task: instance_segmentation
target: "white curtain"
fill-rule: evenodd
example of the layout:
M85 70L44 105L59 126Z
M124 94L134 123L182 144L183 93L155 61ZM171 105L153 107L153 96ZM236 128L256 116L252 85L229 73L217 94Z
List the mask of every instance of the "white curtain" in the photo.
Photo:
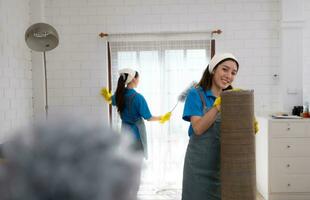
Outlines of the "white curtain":
M140 77L140 82L136 90L144 96L153 115L161 115L171 110L177 102L178 96L192 81L199 81L203 72L210 58L210 40L206 39L204 40L182 40L148 41L116 41L110 42L112 70L112 92L116 89L118 77L118 70L127 67L132 67L138 70ZM189 139L187 133L189 123L182 121L183 103L179 103L173 112L170 121L162 125L157 122L146 122L149 150L149 158L144 163L144 167L142 175L142 187L151 187L155 190L177 189L181 189L183 165L186 148ZM113 118L112 123L115 128L120 129L120 118L115 108L113 108Z

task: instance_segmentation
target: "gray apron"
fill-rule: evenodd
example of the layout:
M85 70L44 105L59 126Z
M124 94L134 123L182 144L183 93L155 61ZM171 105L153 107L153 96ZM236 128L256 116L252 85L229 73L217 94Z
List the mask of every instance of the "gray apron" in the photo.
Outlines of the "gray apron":
M137 142L139 146L142 146L142 149L144 153L145 159L147 159L148 158L147 137L145 124L143 119L142 118L140 119L134 123L137 128L138 128L140 136L140 140L138 141ZM141 144L143 145L140 145Z
M190 138L185 157L183 175L182 200L221 200L220 171L220 124L221 120L220 118L220 114L218 114L216 119L212 126L207 129L202 135L198 136L193 134ZM208 110L205 101L203 97L204 94L200 91L198 91L200 97L203 104L203 111L205 114Z
M138 130L140 137L140 139L135 140L134 148L139 151L143 151L144 155L144 156L147 160L148 156L147 139L146 129L144 121L142 118L138 118L138 119L130 121L131 122L127 121L125 122L123 121L122 125L123 127L125 123L125 126L135 126ZM132 103L134 98L136 94L132 94L134 95L129 96L129 109L131 113L132 111ZM121 128L124 129L124 127Z

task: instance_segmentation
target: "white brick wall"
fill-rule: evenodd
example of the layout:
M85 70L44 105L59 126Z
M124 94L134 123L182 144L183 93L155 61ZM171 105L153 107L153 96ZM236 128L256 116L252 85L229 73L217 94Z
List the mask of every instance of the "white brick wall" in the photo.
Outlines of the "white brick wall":
M280 110L279 85L278 80L273 78L273 74L279 74L279 18L280 14L279 0L253 0L249 1L239 0L194 0L150 0L146 1L122 0L81 0L77 1L45 0L46 20L55 26L60 34L60 46L48 55L48 75L51 82L50 89L51 107L57 107L62 106L69 107L73 110L82 108L87 100L87 107L83 111L91 109L92 113L101 115L102 111L106 113L107 109L98 94L100 86L105 85L106 67L104 41L97 36L99 32L113 33L118 32L133 32L188 31L211 30L219 28L224 32L217 38L217 51L231 51L240 59L241 69L236 85L243 88L255 89L256 113L264 113Z
M4 140L8 132L12 130L28 123L32 118L32 82L30 52L27 47L24 40L24 33L29 24L29 0L0 0L0 144Z
M240 60L241 68L236 84L238 87L255 89L256 112L261 114L280 110L281 100L279 94L279 79L272 76L280 72L280 44L279 39L280 13L279 0L216 0L149 0L145 1L135 0L45 0L45 21L52 24L58 31L60 35L60 45L52 51L47 53L48 80L50 113L58 111L67 112L77 111L86 114L106 118L107 112L107 107L98 93L101 86L106 85L106 71L105 48L103 40L97 36L99 32L106 32L111 33L120 32L124 33L129 32L188 31L210 30L219 28L224 31L217 39L217 51L229 51L235 53ZM7 132L24 124L32 119L32 78L30 53L24 42L24 32L29 25L29 0L0 0L0 143L4 138ZM304 1L305 17L304 35L303 86L304 101L310 101L310 32L310 1Z

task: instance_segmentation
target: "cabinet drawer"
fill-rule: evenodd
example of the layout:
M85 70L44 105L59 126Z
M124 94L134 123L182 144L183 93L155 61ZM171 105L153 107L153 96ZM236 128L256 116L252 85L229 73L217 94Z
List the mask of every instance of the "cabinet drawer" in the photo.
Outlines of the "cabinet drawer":
M271 174L283 174L281 175L303 174L310 175L310 157L291 157L287 158L279 157L272 157L271 159L270 166ZM310 185L310 181L309 179L309 183Z
M310 128L309 123L303 122L299 122L293 121L295 122L284 121L286 122L274 122L270 123L269 130L270 136L273 137L309 137L310 135L310 131L308 131L306 130Z
M272 138L270 142L270 155L271 157L275 156L296 157L310 157L310 150L309 152L310 144L310 138Z
M275 174L271 176L270 182L270 186L271 192L309 192L310 190L310 175L293 175L277 176L277 174Z

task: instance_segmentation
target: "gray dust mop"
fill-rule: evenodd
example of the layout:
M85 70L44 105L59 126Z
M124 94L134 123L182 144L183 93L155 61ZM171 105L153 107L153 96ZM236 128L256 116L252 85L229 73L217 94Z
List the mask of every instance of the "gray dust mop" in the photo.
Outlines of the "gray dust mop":
M222 93L221 118L222 118L221 127L221 194L222 200L256 200L256 179L255 156L254 116L254 104L253 91L245 90L239 91L226 91Z

